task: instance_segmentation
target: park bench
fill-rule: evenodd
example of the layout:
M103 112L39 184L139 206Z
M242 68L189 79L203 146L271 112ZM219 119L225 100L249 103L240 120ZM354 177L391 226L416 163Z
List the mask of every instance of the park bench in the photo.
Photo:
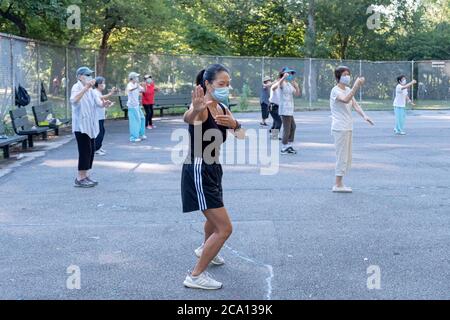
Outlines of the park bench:
M166 109L180 107L189 107L191 100L191 94L171 94L167 95L156 95L155 97L154 110L159 110L160 114L160 117L163 117L164 111ZM127 116L127 105L126 105L128 98L127 96L119 96L119 103L121 108L124 113L126 119Z
M164 116L163 115L163 111L166 109L180 107L184 107L189 108L192 98L190 93L183 94L156 95L155 98L154 110L160 110L160 117ZM124 113L124 117L127 118L127 110L128 112L127 104L128 96L119 96L119 102L121 109ZM237 103L233 101L230 101L229 108L237 105ZM141 96L140 101L141 103Z
M3 151L3 155L5 159L9 158L10 154L9 152L9 148L10 146L18 143L22 143L22 149L26 149L27 147L27 138L23 136L13 135L15 136L10 136L6 135L6 132L5 127L2 121L0 121L0 147Z
M30 123L28 117L27 112L25 107L20 107L16 109L9 111L12 124L14 130L17 135L24 136L28 136L28 146L33 147L34 145L33 140L33 136L38 135L42 135L43 139L47 139L47 131L53 130L48 127L34 127Z
M70 123L70 120L66 119L58 119L60 123L53 123L48 121L48 117L50 114L54 117L53 108L47 105L41 105L39 106L32 106L32 109L35 121L37 127L48 127L53 130L54 130L55 134L55 135L59 135L59 127ZM47 121L48 125L43 125L42 123Z
M128 109L127 105L128 97L126 96L119 96L119 104L121 109L124 113L124 117L127 118L128 118ZM140 106L142 100L141 95L139 98Z

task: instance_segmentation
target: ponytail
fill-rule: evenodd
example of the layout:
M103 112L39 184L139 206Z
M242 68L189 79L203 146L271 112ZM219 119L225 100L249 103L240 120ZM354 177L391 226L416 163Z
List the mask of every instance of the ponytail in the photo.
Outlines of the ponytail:
M205 94L206 92L206 87L204 81L204 77L205 69L202 70L197 74L196 79L196 85L201 85L204 91Z
M205 82L207 79L209 83L211 83L216 79L217 73L222 72L226 72L230 75L230 72L224 65L220 64L211 64L213 65L209 65L206 69L201 70L198 74L196 78L196 83L197 85L201 85L204 91L205 94L206 92L206 87Z

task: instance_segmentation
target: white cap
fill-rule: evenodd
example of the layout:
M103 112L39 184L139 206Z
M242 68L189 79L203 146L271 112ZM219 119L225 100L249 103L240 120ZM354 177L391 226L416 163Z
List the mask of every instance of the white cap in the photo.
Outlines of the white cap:
M130 79L134 79L140 76L141 75L135 72L130 72L128 78L128 79L132 80Z

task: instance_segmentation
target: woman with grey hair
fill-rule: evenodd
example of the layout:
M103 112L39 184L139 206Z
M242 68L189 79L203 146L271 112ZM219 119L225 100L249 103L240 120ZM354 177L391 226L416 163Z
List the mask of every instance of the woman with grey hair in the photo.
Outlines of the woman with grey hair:
M336 179L335 184L332 189L333 192L348 193L352 192L351 187L346 187L343 183L343 177L347 174L351 167L352 159L352 144L353 130L352 107L366 121L370 124L374 125L373 121L365 114L361 107L356 101L354 97L360 87L364 84L365 80L363 77L357 77L352 88L349 87L351 80L349 67L344 66L340 66L335 69L334 73L337 84L331 91L330 96L330 106L332 117L332 123L331 130L335 141L336 155L336 164L335 171Z
M106 109L102 103L102 101L108 101L110 107L115 103L108 100L117 90L114 86L109 93L105 95L102 94L103 90L105 90L106 86L105 79L104 77L99 76L94 79L96 81L94 86L95 88L94 92L96 99L97 105L99 106L97 109L97 116L99 123L99 133L95 140L95 150L96 150L95 154L103 156L107 153L102 147L105 134L106 131L104 126L104 122L106 118Z

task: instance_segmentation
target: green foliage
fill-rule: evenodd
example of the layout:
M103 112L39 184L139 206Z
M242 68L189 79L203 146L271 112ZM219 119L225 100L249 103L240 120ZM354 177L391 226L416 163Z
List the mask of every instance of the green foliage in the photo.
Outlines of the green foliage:
M81 45L110 50L161 53L180 53L212 55L265 56L280 56L380 60L433 59L450 59L449 40L450 13L448 0L423 0L419 1L369 0L223 0L219 1L201 0L111 0L23 0L19 1L3 0L0 4L0 31L62 44ZM371 4L382 5L388 10L381 17L381 29L369 30L366 23L370 15L366 11ZM81 30L68 30L66 26L67 6L75 4L81 8Z
M245 83L242 88L242 93L241 93L239 102L240 110L244 111L248 109L249 105L249 98L251 95L250 87L249 87L247 83Z

